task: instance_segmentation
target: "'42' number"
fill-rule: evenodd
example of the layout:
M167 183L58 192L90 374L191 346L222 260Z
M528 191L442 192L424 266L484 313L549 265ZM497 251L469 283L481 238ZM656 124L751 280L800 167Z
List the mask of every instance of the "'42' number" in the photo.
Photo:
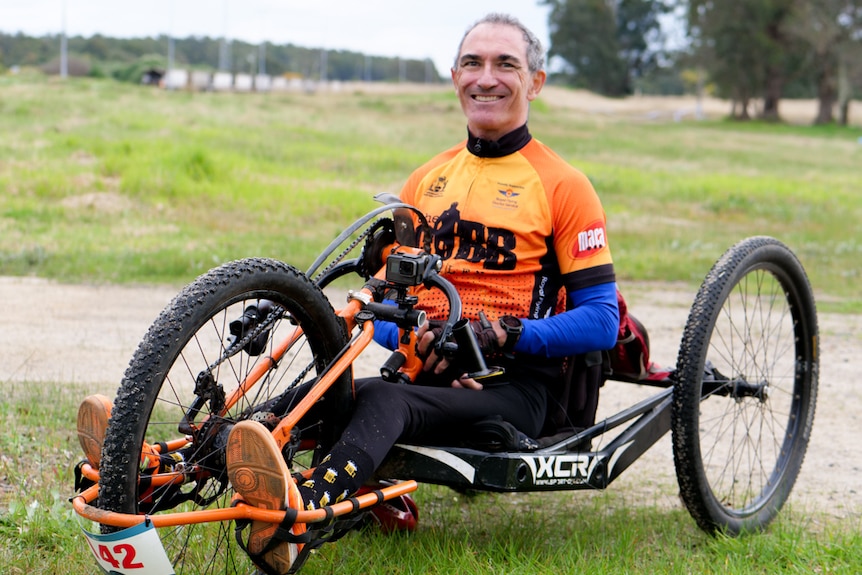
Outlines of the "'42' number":
M140 569L144 567L143 563L135 562L136 552L134 546L127 544L119 544L115 545L111 548L103 544L98 544L97 555L104 561L109 564L115 569Z

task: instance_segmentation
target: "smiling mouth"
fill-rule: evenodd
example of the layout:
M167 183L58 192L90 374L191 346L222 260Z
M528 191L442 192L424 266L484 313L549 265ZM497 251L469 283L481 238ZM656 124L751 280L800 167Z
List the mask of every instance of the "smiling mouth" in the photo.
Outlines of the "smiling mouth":
M492 95L473 95L473 99L478 102L494 102L502 99L502 96Z

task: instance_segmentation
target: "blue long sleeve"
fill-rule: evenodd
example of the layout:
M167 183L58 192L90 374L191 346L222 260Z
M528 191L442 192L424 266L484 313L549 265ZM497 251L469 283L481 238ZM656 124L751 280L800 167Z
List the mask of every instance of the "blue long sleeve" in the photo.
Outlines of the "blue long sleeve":
M619 312L617 304L616 284L611 282L577 290L569 293L573 309L560 314L539 320L522 319L524 329L514 351L549 357L562 357L593 351L611 349L616 343L619 324ZM398 327L393 323L375 319L374 341L386 348L392 350L398 347Z
M548 357L561 357L594 351L612 349L616 343L619 324L619 314L616 292L616 282L610 282L573 291L568 294L574 308L561 314L538 320L523 319L523 331L515 347L515 351Z
M375 342L387 349L394 350L398 348L399 331L397 326L394 322L379 320L374 320L374 325L375 329L373 338Z

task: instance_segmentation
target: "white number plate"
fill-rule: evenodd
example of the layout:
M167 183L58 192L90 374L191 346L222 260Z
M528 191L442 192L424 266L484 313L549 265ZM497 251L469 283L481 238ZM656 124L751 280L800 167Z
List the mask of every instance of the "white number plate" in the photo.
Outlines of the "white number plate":
M107 573L121 575L173 575L174 571L155 528L151 525L142 524L114 533L106 535L93 534L83 530L91 550L98 564Z

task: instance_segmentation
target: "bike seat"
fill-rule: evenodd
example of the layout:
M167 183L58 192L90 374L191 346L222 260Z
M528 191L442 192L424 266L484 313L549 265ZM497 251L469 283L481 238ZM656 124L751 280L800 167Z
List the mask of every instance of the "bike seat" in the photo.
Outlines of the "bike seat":
M472 424L468 431L468 438L464 443L469 447L490 452L530 452L546 448L561 442L580 432L581 428L569 428L552 435L539 437L535 439L522 432L510 422L503 420L501 416L493 416ZM567 451L574 451L589 450L591 442L588 438L566 446Z
M472 424L469 430L467 443L471 446L486 451L496 452L505 451L534 451L540 447L539 443L519 430L512 424L504 420L499 416L493 416Z

